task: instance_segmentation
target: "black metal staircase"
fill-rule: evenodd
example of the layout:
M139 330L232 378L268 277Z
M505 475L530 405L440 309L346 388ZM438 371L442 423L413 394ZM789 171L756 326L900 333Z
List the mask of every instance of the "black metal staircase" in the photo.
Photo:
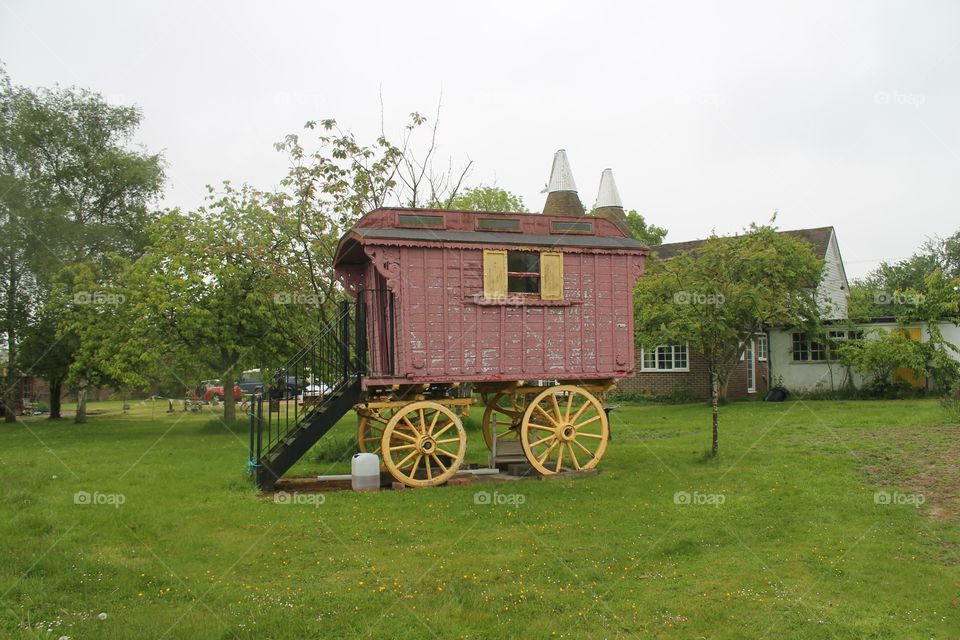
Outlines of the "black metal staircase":
M261 490L272 490L276 481L288 470L361 399L361 380L366 368L366 348L365 307L361 295L356 303L342 302L334 321L324 326L318 335L268 381L264 380L264 390L253 397L250 415L250 449L249 470Z

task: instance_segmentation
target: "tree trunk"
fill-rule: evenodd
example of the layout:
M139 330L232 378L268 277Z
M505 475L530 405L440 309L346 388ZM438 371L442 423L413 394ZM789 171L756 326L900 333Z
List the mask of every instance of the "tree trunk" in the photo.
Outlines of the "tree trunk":
M62 383L62 379L53 379L49 381L49 398L50 406L49 419L61 419L61 405Z
M721 383L719 378L715 373L712 377L712 451L711 455L715 458L718 454L719 448L719 398L721 390Z
M236 418L236 406L234 392L234 377L232 373L223 374L221 381L223 386L224 399L223 397L224 407L224 421L231 424Z
M77 393L77 406L74 424L86 424L88 385L86 377L81 378Z

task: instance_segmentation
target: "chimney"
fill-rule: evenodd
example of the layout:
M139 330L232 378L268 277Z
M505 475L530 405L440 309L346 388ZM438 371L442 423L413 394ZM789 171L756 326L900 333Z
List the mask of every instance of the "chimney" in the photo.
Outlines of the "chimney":
M594 215L611 221L628 237L632 237L619 193L611 169L607 168L602 172L598 194L593 213Z
M565 150L561 149L555 153L548 186L548 194L543 211L543 215L581 216L585 213L584 208L578 196L576 187Z

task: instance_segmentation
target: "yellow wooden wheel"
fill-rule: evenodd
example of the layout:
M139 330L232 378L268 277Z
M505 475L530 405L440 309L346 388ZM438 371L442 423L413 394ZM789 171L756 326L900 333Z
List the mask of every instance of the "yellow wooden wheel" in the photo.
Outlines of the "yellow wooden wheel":
M358 410L357 442L359 451L379 454L381 449L381 440L385 427L394 413L394 408L381 408L375 409L365 408Z
M385 427L381 440L381 453L384 464L393 477L408 486L417 487L434 486L446 482L456 473L463 461L467 442L466 433L459 418L451 409L432 401L416 401L398 409Z
M482 433L487 446L492 450L492 430L494 418L496 419L496 440L515 440L519 438L521 424L529 395L514 393L510 391L503 391L492 395L488 396L482 420Z
M586 470L594 467L602 457L606 449L609 431L607 417L600 400L584 389L573 385L561 385L547 389L536 396L528 405L523 416L520 435L523 450L530 464L543 475L558 474L566 465L576 470Z

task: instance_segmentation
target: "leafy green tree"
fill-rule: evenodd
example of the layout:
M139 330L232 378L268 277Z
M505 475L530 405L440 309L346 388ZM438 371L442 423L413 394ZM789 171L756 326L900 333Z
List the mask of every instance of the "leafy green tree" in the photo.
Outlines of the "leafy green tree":
M808 244L776 232L773 227L752 225L744 234L732 237L711 237L693 253L684 253L665 261L650 260L646 274L638 283L634 299L638 346L649 348L666 344L686 344L705 358L712 385L712 456L719 452L719 401L725 397L730 374L737 366L748 342L756 338L767 326L795 326L812 324L817 316L815 290L821 278L822 262L816 258Z
M233 388L244 368L272 359L289 346L276 330L281 324L273 312L278 294L283 292L284 282L278 280L277 257L285 255L289 249L268 232L277 219L266 205L264 195L248 187L234 189L226 183L224 193L211 200L210 205L192 213L168 212L149 228L150 241L143 256L132 262L122 277L123 304L117 306L129 329L113 341L101 332L99 343L109 345L107 352L91 355L91 362L108 362L107 371L135 386L149 382L142 374L165 366L165 357L172 353L218 375L224 387L224 419L231 422L236 416Z
M627 224L634 238L652 247L662 244L668 232L665 228L652 224L648 224L643 215L634 210L630 210L626 212L627 220Z
M454 197L446 208L457 210L495 212L528 212L521 197L499 187L481 185L477 187L467 189Z
M848 315L854 319L867 320L878 317L892 317L905 318L916 315L918 303L926 294L927 276L938 271L948 280L960 278L960 230L946 239L938 238L929 239L909 258L893 263L883 262L867 276L851 283L848 310Z
M142 249L145 228L153 216L150 206L160 192L164 178L161 157L133 146L133 138L142 117L136 108L109 105L99 94L76 88L32 89L12 85L5 73L0 75L0 150L0 183L15 184L16 205L5 196L2 208L6 227L19 229L31 240L33 249L24 254L28 260L4 260L5 283L30 281L35 288L21 306L6 304L5 341L15 358L12 369L31 369L34 364L17 353L17 333L9 319L10 310L24 308L34 334L32 319L44 317L38 327L50 329L52 321L63 320L75 327L75 319L42 309L40 304L55 298L91 295L96 291L68 290L73 278L69 274L85 263L87 273L108 274L103 267L113 254L132 258ZM78 422L83 420L88 383L82 371L60 371L56 378L74 380L79 400ZM55 330L56 348L65 350L77 345L59 325ZM46 363L73 363L70 354ZM10 244L30 246L15 238ZM59 289L56 297L48 293Z
M893 386L892 373L899 368L908 368L920 375L925 375L927 355L922 343L911 339L899 331L887 331L883 329L873 329L866 334L862 340L850 341L839 346L839 354L842 362L854 369L866 378L868 386L878 395L886 395Z

